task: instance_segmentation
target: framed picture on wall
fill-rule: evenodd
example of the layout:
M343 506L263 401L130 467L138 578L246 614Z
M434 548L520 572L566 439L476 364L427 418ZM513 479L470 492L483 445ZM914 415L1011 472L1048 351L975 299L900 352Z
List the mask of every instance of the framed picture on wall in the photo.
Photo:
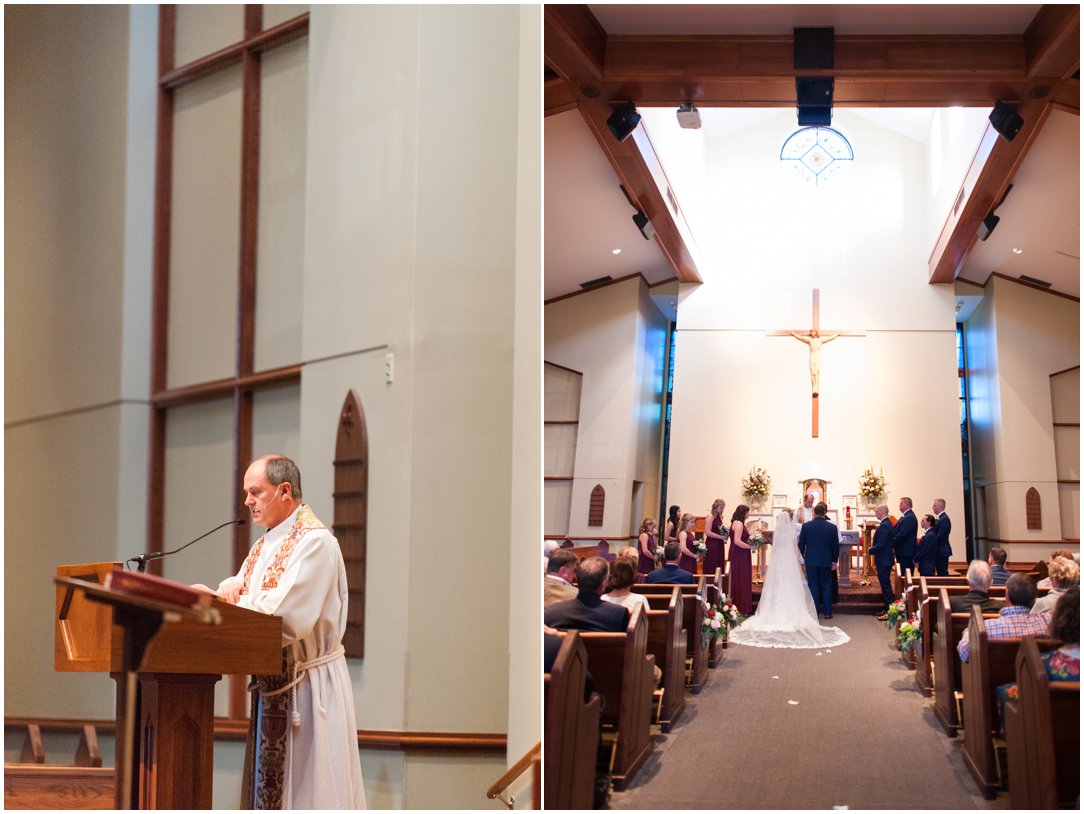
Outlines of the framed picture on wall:
M773 509L787 508L787 495L783 494L773 494L772 505Z
M844 508L851 507L852 513L856 512L858 507L857 502L857 495L844 495L842 498Z

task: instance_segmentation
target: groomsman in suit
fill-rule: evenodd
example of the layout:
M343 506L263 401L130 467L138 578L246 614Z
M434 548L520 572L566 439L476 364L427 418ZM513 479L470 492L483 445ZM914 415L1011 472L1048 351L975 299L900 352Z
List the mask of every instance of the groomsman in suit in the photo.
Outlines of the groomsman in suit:
M896 559L900 564L901 568L904 573L908 570L914 571L914 559L917 542L918 521L913 509L913 501L908 497L901 497L899 504L899 509L901 516L893 531L892 544Z
M949 539L951 528L951 521L945 512L946 502L942 497L934 500L932 508L937 521L936 530L938 538L938 547L935 563L937 576L948 576L948 564L952 551Z
M814 506L814 516L812 521L803 524L798 541L798 547L805 561L807 581L818 612L822 613L825 619L832 619L832 572L837 568L840 546L838 529L826 519L827 506L822 502Z
M892 524L888 518L889 510L887 505L882 504L875 508L875 512L879 524L874 533L869 553L873 557L882 593L883 604L877 616L883 621L887 619L887 611L889 606L895 599L891 584L891 577L895 560L892 544Z

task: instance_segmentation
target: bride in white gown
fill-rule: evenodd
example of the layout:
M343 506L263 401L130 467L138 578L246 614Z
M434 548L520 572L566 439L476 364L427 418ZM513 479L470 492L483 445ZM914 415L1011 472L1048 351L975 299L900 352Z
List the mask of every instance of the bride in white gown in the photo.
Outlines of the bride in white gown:
M842 645L850 640L849 636L837 627L827 627L819 624L814 603L801 567L794 525L789 513L781 512L776 519L771 561L756 612L728 634L731 643L770 648L816 648Z

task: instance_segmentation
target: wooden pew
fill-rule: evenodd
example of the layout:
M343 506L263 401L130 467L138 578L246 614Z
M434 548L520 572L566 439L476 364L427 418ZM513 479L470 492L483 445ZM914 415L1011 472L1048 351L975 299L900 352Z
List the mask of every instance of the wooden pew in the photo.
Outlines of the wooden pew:
M934 713L949 737L956 738L961 723L955 694L962 691L962 675L961 662L956 648L970 621L970 613L955 614L950 611L947 591L939 592L940 597L937 608L938 624L933 636L934 664L933 668L934 696ZM992 613L988 618L995 618Z
M67 766L48 764L4 763L4 808L9 809L64 810L113 810L115 805L114 798L115 773L112 767Z
M651 608L647 615L648 625L648 653L653 656L662 673L661 689L663 694L658 716L658 722L663 733L668 733L685 710L685 672L686 634L682 624L684 604L681 593L675 585L670 595L650 593L645 595Z
M105 810L114 808L115 772L113 767L102 767L102 758L95 725L61 722L38 723L32 720L13 719L5 721L5 730L24 730L24 740L19 763L5 763L5 809L90 809ZM46 750L42 730L73 733L80 732L72 765L46 764Z
M707 672L710 660L710 645L701 634L703 618L703 608L702 601L717 601L714 584L707 581L706 575L701 575L693 585L653 584L638 584L631 587L631 591L646 595L662 593L669 593L672 588L676 587L681 591L684 604L683 621L686 632L686 658L690 663L688 686L693 694L699 694L707 679Z
M1040 656L1041 646L1031 636L1023 638L1017 653L1015 666L1019 691L1018 698L1005 704L1005 721L1011 808L1027 810L1065 808L1076 808L1079 798L1080 763L1079 682L1050 682Z
M1016 658L1021 638L989 639L984 619L978 607L973 607L969 624L970 650L969 661L962 665L964 735L963 758L985 799L993 799L1002 783L1001 774L996 755L995 731L999 728L996 687L1016 680ZM1057 646L1051 639L1040 639L1040 646Z
M545 675L545 796L548 807L555 809L592 809L600 731L601 697L593 692L588 702L584 700L587 671L587 652L576 630L562 634L563 642L550 672Z
M937 628L937 610L940 600L940 589L929 583L936 581L941 581L947 578L920 577L921 639L922 647L917 659L915 671L915 682L924 696L929 697L933 694L934 635ZM942 584L949 597L966 595L970 590L966 583L962 586ZM989 588L989 594L992 598L1004 600L1004 586Z
M625 633L580 632L580 638L588 652L588 662L596 690L605 699L602 713L603 731L615 734L612 763L612 779L615 790L624 790L652 751L650 735L650 708L654 682L652 668L655 660L647 653L648 624L640 607L633 610Z

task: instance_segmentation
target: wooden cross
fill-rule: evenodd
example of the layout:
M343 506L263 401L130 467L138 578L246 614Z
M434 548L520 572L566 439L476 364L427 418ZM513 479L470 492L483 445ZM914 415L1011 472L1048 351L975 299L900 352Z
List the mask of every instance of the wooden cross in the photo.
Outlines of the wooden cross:
M815 287L813 294L812 328L808 331L797 331L785 330L768 332L768 336L791 336L808 345L810 354L810 372L812 388L812 437L817 438L819 434L820 353L822 346L841 336L865 336L863 331L822 331L819 325L819 310L820 292Z

